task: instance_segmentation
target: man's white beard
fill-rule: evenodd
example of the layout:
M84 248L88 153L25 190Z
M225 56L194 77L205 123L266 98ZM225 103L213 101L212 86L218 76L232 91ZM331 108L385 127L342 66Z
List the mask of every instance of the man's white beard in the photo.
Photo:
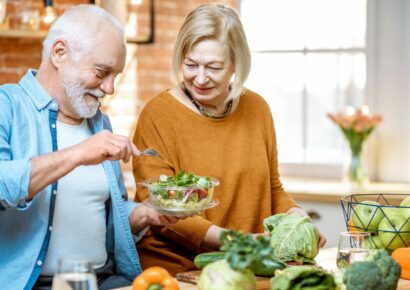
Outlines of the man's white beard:
M76 80L73 73L75 71L71 71L65 74L63 78L63 84L69 101L71 105L78 115L83 118L89 118L93 117L96 113L100 105L99 101L95 99L92 99L87 102L86 97L87 93L99 98L103 98L105 95L103 91L97 88L93 89L86 89L80 84Z

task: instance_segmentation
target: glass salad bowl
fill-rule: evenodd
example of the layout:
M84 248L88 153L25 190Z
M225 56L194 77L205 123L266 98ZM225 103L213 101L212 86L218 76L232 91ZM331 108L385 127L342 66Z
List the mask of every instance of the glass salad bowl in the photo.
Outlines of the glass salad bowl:
M173 215L191 215L196 214L213 207L217 205L218 201L213 198L214 188L219 185L219 181L210 177L199 176L194 174L187 174L184 170L173 176L161 175L158 181L148 180L141 183L150 190L149 191L150 198L143 201L144 204L155 209L164 214Z

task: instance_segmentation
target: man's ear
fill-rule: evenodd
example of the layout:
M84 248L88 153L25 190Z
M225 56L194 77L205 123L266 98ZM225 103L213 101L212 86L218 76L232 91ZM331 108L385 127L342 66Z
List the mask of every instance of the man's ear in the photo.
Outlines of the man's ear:
M66 41L62 39L56 39L52 45L50 55L51 61L55 67L59 68L64 62L66 62L69 57L69 49L68 45Z

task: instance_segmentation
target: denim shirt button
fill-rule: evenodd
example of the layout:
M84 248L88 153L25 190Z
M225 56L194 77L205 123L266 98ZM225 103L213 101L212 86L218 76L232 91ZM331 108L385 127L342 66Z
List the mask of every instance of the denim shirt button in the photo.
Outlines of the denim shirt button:
M54 123L50 126L53 128L56 128L56 125Z
M40 260L38 260L37 263L38 266L41 266L43 262Z
M57 190L55 188L52 193L55 195L57 195Z
M49 228L49 231L52 231L52 226L49 226L48 230Z

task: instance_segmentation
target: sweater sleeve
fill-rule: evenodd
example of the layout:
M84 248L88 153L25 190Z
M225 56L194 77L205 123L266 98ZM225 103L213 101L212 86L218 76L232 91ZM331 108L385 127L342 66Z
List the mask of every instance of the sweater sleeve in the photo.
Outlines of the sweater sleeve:
M173 158L176 154L172 142L168 137L173 136L173 132L168 132L167 126L160 126L156 124L156 119L150 116L151 113L155 116L155 111L150 113L148 108L141 113L133 139L134 143L141 151L146 148L154 148L164 159L151 156L141 156L133 159L133 174L137 185L137 189L135 197L135 201L141 202L149 196L148 190L140 182L149 179L157 180L160 174L171 176L175 175L176 171L175 167L172 162ZM202 241L205 235L212 223L201 216L195 216L179 221L174 225L166 227L155 227L154 230L172 240L192 250L198 251L201 246Z
M278 154L276 142L276 135L273 120L271 115L269 112L269 123L267 127L268 129L268 147L271 153L271 178L272 210L272 214L282 213L287 211L292 207L298 207L298 206L292 197L288 193L284 191L280 178L278 167Z

